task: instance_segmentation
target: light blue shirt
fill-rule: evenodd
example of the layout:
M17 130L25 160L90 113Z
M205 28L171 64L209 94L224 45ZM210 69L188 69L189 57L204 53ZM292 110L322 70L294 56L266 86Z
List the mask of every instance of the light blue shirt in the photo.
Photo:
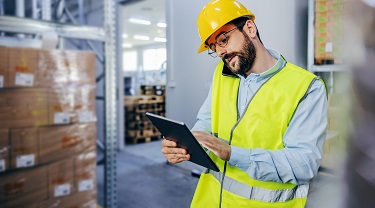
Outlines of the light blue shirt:
M314 82L308 92L306 97L299 105L283 137L284 148L280 150L266 150L261 148L249 149L238 147L231 145L231 156L229 161L229 165L237 167L249 174L252 178L263 181L272 181L282 183L306 184L315 176L318 170L322 156L323 145L325 138L325 133L328 122L328 106L325 87L323 83L319 80ZM242 116L246 106L260 86L270 78L273 74L277 72L285 66L286 62L277 51L272 50L268 50L273 57L277 59L277 63L270 69L260 74L251 73L247 78L240 75L240 83L238 101L238 110ZM191 131L202 131L207 133L211 133L211 94L212 89L210 89L208 96L198 112L197 120Z

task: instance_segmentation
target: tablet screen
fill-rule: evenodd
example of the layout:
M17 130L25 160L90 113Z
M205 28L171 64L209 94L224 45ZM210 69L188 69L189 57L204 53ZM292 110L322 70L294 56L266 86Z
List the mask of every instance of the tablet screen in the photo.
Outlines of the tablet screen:
M182 122L177 121L173 120L154 114L147 112L146 115L153 124L160 132L165 138L176 142L179 147L186 149L190 156L190 161L194 163L210 169L215 171L219 171L219 169L193 135L186 125Z

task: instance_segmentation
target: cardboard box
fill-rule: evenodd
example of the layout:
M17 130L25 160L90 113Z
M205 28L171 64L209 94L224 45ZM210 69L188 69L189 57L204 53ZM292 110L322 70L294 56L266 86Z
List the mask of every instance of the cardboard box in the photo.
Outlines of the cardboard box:
M0 88L7 87L8 85L8 48L4 47L0 47Z
M48 99L49 119L49 123L54 124L84 123L88 122L92 122L96 121L96 111L95 107L96 101L95 97L96 95L95 85L82 85L80 86L69 87L55 88L50 88L48 94Z
M67 208L97 208L97 192L98 191L94 190L93 191L79 192L66 197L52 199L42 202L40 205L41 208L54 208L58 207Z
M86 51L50 50L44 50L40 52L39 63L40 71L41 75L40 77L42 82L39 83L39 86L43 86L47 87L54 86L59 86L73 84L88 84L95 85L96 81L96 57L94 53Z
M75 186L77 191L80 192L87 191L96 190L97 186L96 185L96 151L95 149L92 151L81 154L75 158L74 164L75 172L74 170L75 180Z
M86 51L46 50L27 48L8 47L8 77L9 83L5 86L14 87L53 87L74 84L88 84L95 85L96 80L96 55L92 52ZM0 76L1 74L1 64L0 66Z
M315 1L315 19L314 23L315 33L315 43L314 58L319 60L316 62L320 62L324 60L332 60L336 63L340 63L343 61L344 41L344 14L343 16L344 4L342 3L338 3L335 1Z
M43 127L39 128L39 150L40 162L43 163L51 162L76 155L80 154L84 151L87 151L96 147L96 123L87 123L83 124L64 125L58 126Z
M333 5L332 1L315 1L315 12L327 12L332 10L332 3Z
M0 172L4 172L9 169L9 153L10 149L9 140L9 130L7 129L0 129Z
M66 159L68 160L64 160L53 163L48 165L48 177L49 195L49 199L67 196L72 194L74 191L74 182L73 169L74 171L73 164L73 159Z
M81 85L79 86L55 88L27 88L5 89L0 91L0 126L7 128L29 127L53 124L83 123L96 121L96 90L95 85Z
M38 86L39 82L38 76L39 50L30 48L16 48L10 47L8 51L9 53L9 63L8 74L9 80L8 87L29 87Z
M11 169L15 169L19 168L32 167L39 163L38 154L38 139L37 128L24 128L20 129L10 129L10 138L11 152L10 150L11 158Z
M34 126L47 125L48 123L47 93L47 89L35 88L26 88L22 89L4 89L0 91L0 126L6 128L30 127Z
M27 169L20 171L15 171L7 173L0 174L0 207L19 207L19 206L35 204L42 201L47 199L47 167L39 167L37 168Z

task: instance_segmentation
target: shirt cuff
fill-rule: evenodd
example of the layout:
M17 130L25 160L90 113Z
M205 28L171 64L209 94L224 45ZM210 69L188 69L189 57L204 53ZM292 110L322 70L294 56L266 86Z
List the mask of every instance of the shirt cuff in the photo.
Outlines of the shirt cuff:
M251 149L242 148L234 146L231 145L231 154L229 162L229 165L239 168L245 171L249 168L251 160L250 162Z

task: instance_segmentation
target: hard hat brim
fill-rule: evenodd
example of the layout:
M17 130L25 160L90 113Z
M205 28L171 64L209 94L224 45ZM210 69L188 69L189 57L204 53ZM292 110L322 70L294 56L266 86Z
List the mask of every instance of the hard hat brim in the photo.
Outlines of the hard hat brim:
M198 51L198 53L200 53L206 50L208 50L208 49L204 43L203 43L199 46Z

